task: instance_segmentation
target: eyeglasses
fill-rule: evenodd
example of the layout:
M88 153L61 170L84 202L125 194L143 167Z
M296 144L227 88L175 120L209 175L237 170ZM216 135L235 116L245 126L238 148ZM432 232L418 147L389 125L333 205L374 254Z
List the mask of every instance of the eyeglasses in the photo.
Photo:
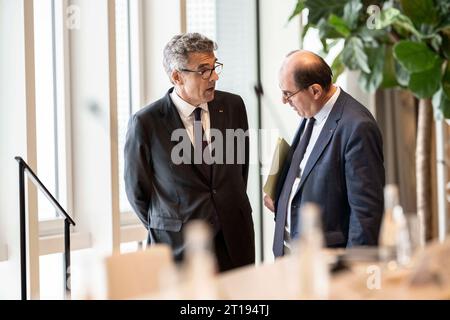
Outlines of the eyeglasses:
M207 68L199 70L180 69L180 71L186 72L190 72L199 74L203 80L208 80L211 76L213 71L215 71L216 74L220 74L223 68L223 64L218 62L216 62L214 66L215 67L211 69Z
M301 91L305 89L299 89L299 90L293 93L288 92L284 91L282 91L282 95L283 99L287 101L293 97L295 95Z

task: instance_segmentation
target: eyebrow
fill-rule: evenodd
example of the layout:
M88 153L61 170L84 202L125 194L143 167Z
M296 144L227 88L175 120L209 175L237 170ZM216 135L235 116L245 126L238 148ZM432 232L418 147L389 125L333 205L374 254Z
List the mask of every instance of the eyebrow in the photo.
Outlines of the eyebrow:
M280 85L279 88L283 94L288 94L291 92L288 90L283 89Z
M200 68L208 66L209 68L210 64L208 63L203 63L205 64L201 64L196 68ZM218 61L217 57L214 61L213 65Z

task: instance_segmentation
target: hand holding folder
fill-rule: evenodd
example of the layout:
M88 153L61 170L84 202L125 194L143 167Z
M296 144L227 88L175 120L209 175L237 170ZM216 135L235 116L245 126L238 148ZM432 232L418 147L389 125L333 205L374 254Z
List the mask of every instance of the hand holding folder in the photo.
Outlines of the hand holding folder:
M275 200L276 192L276 186L284 164L286 160L290 146L283 138L278 138L277 144L274 153L271 165L270 171L265 184L263 188L264 193L265 193L273 200Z

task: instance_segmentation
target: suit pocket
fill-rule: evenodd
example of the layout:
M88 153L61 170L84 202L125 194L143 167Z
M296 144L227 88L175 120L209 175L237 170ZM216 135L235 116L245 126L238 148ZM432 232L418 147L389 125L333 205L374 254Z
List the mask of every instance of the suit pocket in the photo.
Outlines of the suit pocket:
M181 229L182 224L182 220L174 218L163 217L159 216L151 216L150 218L150 222L149 227L153 229L163 230L168 231L179 232Z

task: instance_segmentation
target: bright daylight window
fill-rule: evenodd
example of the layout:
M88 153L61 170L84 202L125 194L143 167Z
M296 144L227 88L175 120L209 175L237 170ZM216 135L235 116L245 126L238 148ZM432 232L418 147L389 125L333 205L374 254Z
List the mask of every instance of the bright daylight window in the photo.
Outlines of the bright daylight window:
M187 32L198 32L204 35L213 40L216 40L216 0L186 0L186 14Z
M65 159L65 118L63 60L64 56L63 49L63 32L62 1L48 0L40 0L34 7L35 64L36 102L36 127L37 175L49 190L61 204L63 208L67 208L67 183ZM57 213L44 195L38 191L38 206L39 220L46 220L56 218Z
M53 0L41 0L34 5L35 69L36 103L36 139L37 161L37 175L48 189L61 204L63 208L67 209L66 143L66 118L64 70L63 11L63 1ZM40 256L40 293L42 299L61 299L63 295L63 262L61 253ZM38 215L40 221L58 218L58 214L43 194L38 191Z
M129 117L140 107L140 103L139 58L139 29L137 25L138 1L134 0L116 0L116 48L117 70L117 97L118 119L118 156L119 166L120 212L129 212L132 210L126 196L124 182L124 157L123 153Z

